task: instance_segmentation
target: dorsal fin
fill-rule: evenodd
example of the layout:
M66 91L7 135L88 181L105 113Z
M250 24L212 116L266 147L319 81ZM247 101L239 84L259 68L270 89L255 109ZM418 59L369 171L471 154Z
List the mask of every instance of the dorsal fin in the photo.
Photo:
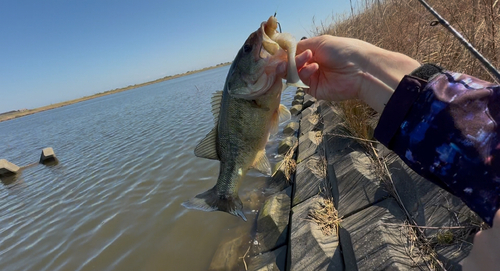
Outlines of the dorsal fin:
M264 174L269 175L271 174L271 168L270 163L266 155L265 149L262 149L257 153L254 161L252 167Z
M195 155L199 157L216 160L221 160L218 156L216 147L217 131L217 127L216 125L196 147L194 151Z
M280 104L279 109L279 123L282 123L290 119L291 118L291 114L287 107L282 104Z
M222 91L217 91L214 93L213 94L211 100L211 104L212 110L211 110L213 114L215 124L217 124L220 110L220 106L222 98L222 95L223 91L221 90Z

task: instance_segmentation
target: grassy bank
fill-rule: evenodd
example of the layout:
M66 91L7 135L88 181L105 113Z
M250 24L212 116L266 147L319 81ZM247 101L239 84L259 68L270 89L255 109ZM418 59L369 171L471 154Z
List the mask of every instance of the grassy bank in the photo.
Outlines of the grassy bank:
M353 1L353 12L338 17L329 22L324 22L317 26L314 35L325 34L361 39L388 50L395 51L405 54L421 62L437 63L450 70L466 73L488 81L493 80L478 61L441 25L431 26L431 22L437 20L416 0L364 0L362 1ZM495 0L481 0L477 1L465 0L428 0L427 2L484 55L497 68L500 63L500 16L500 4Z
M228 65L231 63L229 62L227 63L223 63L213 66L193 71L189 71L185 73L168 76L162 78L147 82L139 84L131 85L123 88L119 88L107 91L84 97L72 100L54 104L38 108L19 111L15 111L3 114L0 114L0 122L29 115L48 110L65 106L84 101L108 95L113 94L132 89L149 85L161 82L204 71Z

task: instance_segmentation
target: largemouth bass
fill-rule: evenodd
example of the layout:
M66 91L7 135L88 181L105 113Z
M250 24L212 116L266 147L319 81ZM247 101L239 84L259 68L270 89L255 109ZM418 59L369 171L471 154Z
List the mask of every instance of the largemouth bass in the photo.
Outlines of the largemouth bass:
M300 81L294 61L296 44L292 36L276 32L277 22L275 17L270 17L268 21L262 23L259 29L251 34L237 54L229 70L223 90L215 93L212 98L212 110L215 126L198 145L195 149L195 155L204 158L220 160L220 170L216 185L211 189L181 204L187 208L208 211L224 211L247 220L243 212L243 205L238 195L238 190L241 180L251 167L267 175L271 175L271 167L265 151L265 146L270 135L277 133L279 123L290 118L290 113L285 106L280 105L281 94L285 87L281 79L287 74L288 84L307 87Z

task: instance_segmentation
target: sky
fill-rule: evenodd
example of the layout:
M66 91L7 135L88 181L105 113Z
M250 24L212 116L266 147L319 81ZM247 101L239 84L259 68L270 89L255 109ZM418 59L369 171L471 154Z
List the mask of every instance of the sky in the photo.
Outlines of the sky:
M331 21L332 17L350 11L349 0L254 0L250 1L232 0L191 1L135 0L1 0L0 8L0 113L12 110L30 109L78 98L113 89L157 79L162 77L186 72L231 61L248 36L259 27L260 23L276 12L283 31L291 33L298 40L303 36L311 36L315 25Z

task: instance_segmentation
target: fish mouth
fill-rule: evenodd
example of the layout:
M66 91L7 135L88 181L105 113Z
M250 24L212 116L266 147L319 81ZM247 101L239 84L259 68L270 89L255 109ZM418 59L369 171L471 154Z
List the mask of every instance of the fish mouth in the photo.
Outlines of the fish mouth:
M257 43L259 45L259 49L252 52L254 61L259 68L255 73L247 75L242 78L246 83L245 91L240 90L236 93L231 94L236 98L251 99L264 95L270 90L275 83L277 79L280 80L284 77L286 70L286 56L278 44L270 38L268 34L276 31L276 28L271 21L271 17L270 20L261 23L260 28L255 33L257 36Z

